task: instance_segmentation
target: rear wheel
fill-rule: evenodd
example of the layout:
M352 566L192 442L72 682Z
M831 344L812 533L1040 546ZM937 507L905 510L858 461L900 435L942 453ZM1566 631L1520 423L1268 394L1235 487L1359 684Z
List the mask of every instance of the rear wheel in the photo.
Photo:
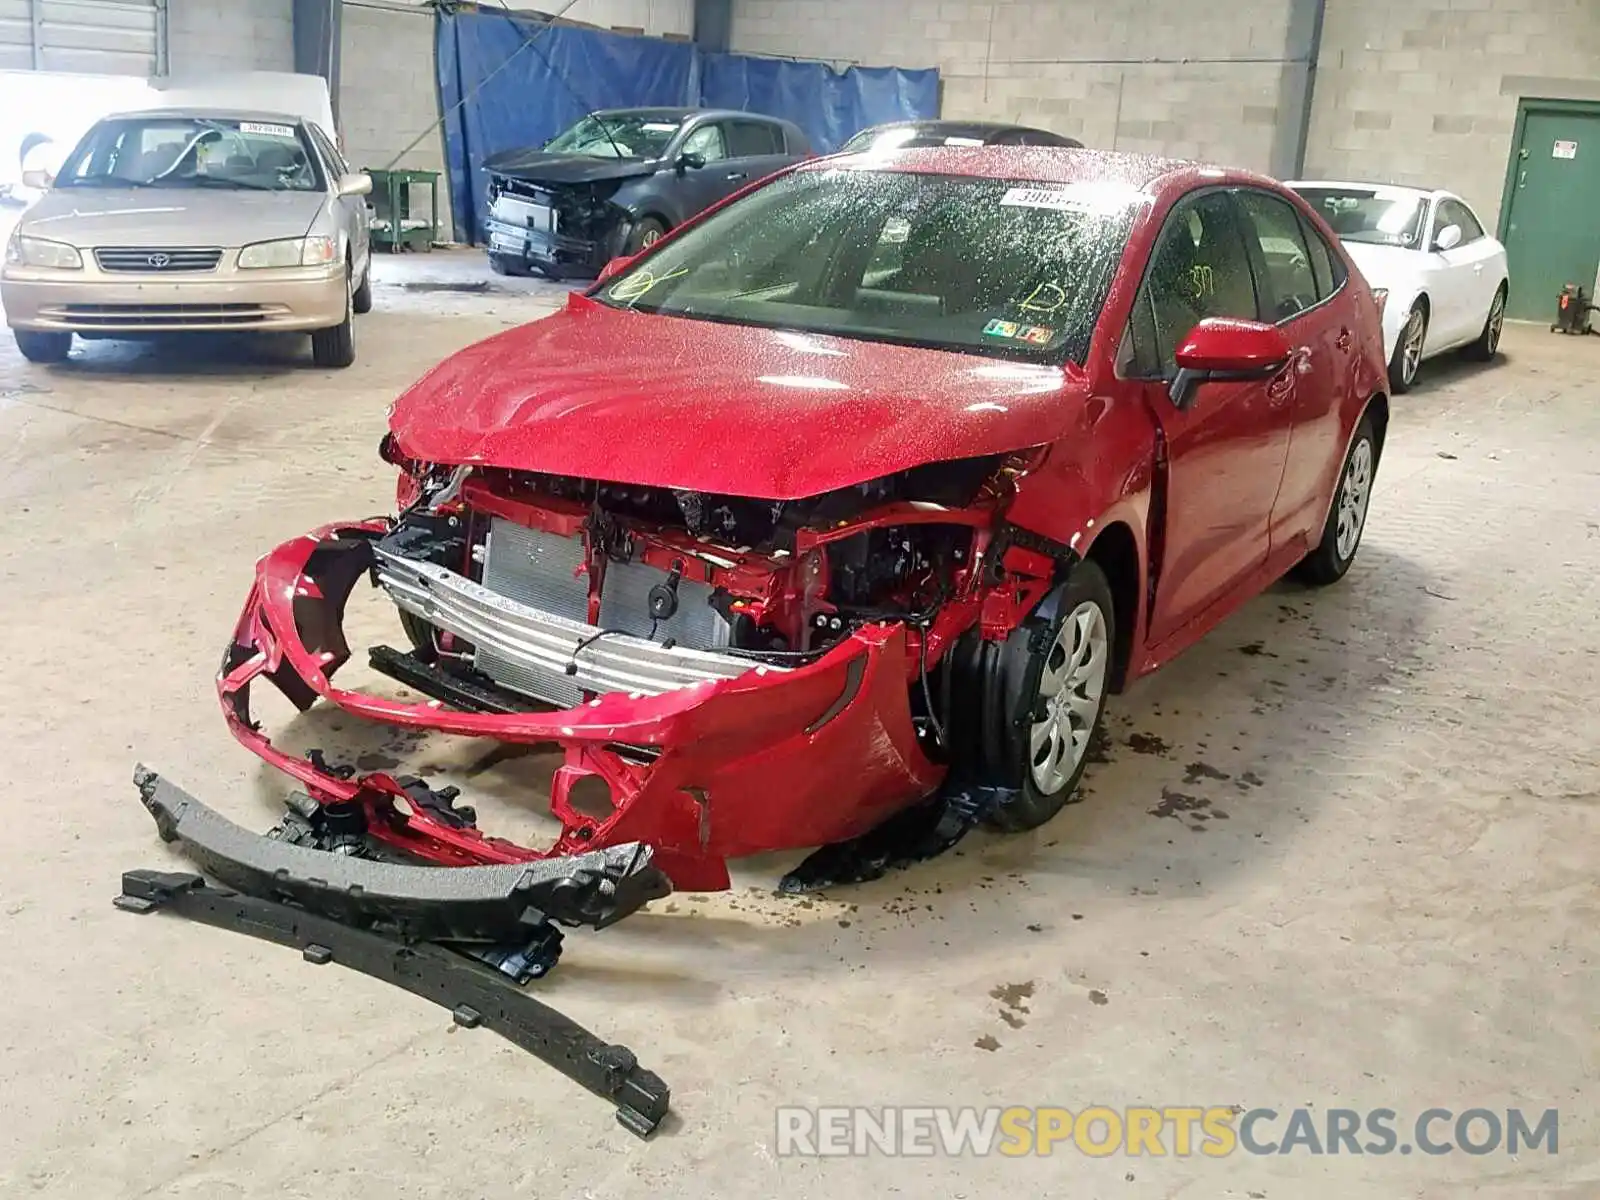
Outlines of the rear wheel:
M69 355L72 343L72 333L66 333L14 330L13 334L19 350L28 361L43 364L54 364L66 361Z
M1100 729L1109 682L1115 634L1113 600L1107 580L1098 565L1086 560L1075 565L1067 582L1056 592L1052 616L1036 615L1010 636L1001 652L1004 682L1001 692L1004 708L999 720L988 723L1006 774L1020 781L1014 793L989 815L989 824L1006 831L1024 831L1046 823L1068 803L1087 764L1090 747Z
M1354 559L1363 533L1377 461L1377 446L1370 417L1364 414L1348 452L1319 545L1296 567L1296 574L1307 583L1324 587L1344 577Z
M1503 284L1496 292L1482 330L1478 338L1464 350L1465 356L1473 360L1487 362L1493 360L1498 351L1498 346L1503 328L1507 298L1507 289Z
M1394 353L1388 368L1392 394L1402 394L1410 390L1414 383L1419 370L1426 338L1428 319L1426 307L1420 300L1413 306L1401 328Z

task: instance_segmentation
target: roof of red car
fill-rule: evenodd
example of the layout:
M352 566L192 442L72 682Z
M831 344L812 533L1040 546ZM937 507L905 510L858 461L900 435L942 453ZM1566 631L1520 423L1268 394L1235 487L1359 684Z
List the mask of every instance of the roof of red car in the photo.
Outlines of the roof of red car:
M1018 179L1057 184L1086 183L1112 183L1142 190L1169 176L1186 179L1204 175L1230 179L1258 179L1251 173L1157 156L1099 150L1046 147L989 146L968 148L943 147L899 150L886 153L862 153L816 160L805 164L804 169L834 168L842 166L997 179Z

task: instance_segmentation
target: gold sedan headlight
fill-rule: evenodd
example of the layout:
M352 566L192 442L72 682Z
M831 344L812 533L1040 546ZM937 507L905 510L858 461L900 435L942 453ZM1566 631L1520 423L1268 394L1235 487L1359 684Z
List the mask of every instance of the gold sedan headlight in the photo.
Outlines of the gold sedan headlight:
M8 265L65 270L80 270L83 266L82 256L77 248L68 244L27 236L14 232L6 245L5 260Z
M339 247L333 238L319 236L303 238L278 240L246 245L239 254L238 265L239 269L283 268L326 265L336 261Z

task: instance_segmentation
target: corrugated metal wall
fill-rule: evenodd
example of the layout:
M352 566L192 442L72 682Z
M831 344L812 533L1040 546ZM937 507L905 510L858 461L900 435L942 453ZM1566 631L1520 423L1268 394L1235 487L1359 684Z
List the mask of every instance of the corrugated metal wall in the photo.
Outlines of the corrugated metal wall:
M161 0L0 0L0 69L149 76L163 69Z

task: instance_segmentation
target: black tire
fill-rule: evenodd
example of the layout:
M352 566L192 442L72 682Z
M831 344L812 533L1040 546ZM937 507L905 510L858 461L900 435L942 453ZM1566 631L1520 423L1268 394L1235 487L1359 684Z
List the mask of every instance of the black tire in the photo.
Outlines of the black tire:
M1394 352L1388 365L1388 370L1391 394L1397 395L1406 393L1413 387L1420 368L1422 350L1425 343L1428 324L1428 308L1421 300L1414 304L1401 328ZM1415 322L1420 322L1420 331L1415 335L1420 338L1414 359L1407 355L1408 335Z
M510 277L528 277L531 273L526 264L521 261L490 253L488 257L490 269L494 274Z
M370 261L367 270L364 274L361 282L352 295L351 306L354 313L359 314L365 314L371 312L373 305L372 283L370 273L371 268Z
M351 299L347 291L346 313L342 322L330 328L314 331L311 336L314 364L320 368L339 369L346 368L353 364L355 356Z
M636 222L630 230L624 245L623 254L628 255L636 254L652 245L667 232L667 224L655 217L647 216Z
M1301 580L1314 586L1326 586L1338 581L1346 574L1356 555L1363 535L1378 459L1378 448L1370 415L1364 414L1342 465L1322 535L1317 547L1298 564L1294 573ZM1367 463L1364 488L1359 505L1359 518L1353 541L1346 541L1345 549L1341 550L1341 522L1346 509L1346 489L1352 484L1352 468L1364 454Z
M1016 791L986 818L991 826L1006 832L1024 832L1049 822L1071 799L1099 737L1112 675L1112 658L1116 644L1115 609L1109 585L1101 569L1090 560L1076 564L1068 578L999 649L1001 712L985 722L987 739L1002 777L1016 781ZM1098 609L1100 636L1099 694L1081 751L1070 770L1058 774L1054 782L1041 783L1035 770L1037 764L1048 775L1054 741L1048 741L1040 753L1033 750L1034 727L1047 723L1051 701L1040 693L1046 670L1059 659L1066 664L1078 626L1064 631L1065 624L1087 608Z
M41 364L58 364L67 360L71 349L73 337L71 333L13 330L14 338L19 350L28 361Z
M1490 362L1496 357L1505 315L1505 308L1508 292L1506 284L1502 284L1496 293L1486 318L1484 326L1477 339L1463 350L1463 356L1473 361Z

